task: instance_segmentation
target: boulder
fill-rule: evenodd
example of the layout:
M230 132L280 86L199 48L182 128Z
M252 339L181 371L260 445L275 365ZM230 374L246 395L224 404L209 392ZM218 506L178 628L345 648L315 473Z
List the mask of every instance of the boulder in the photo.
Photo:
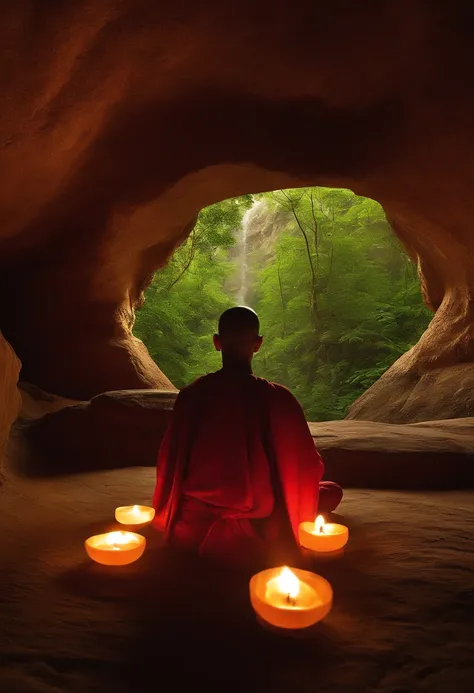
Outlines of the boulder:
M153 466L156 462L157 452L169 420L176 396L176 392L149 390L105 392L89 401L66 407L29 422L18 423L14 429L17 442L27 442L27 450L15 455L19 460L20 472L30 475L52 475L98 469L109 469L138 466Z
M51 412L58 411L66 407L82 403L80 401L66 398L45 392L33 384L19 380L18 386L21 397L21 409L18 416L19 422L24 422L33 421Z
M370 388L349 408L347 419L354 419L396 423L424 422L429 420L462 418L474 416L474 363L462 363L420 372L415 369L409 370L405 368L406 358L401 358Z
M353 488L425 490L474 488L474 418L460 419L401 425L364 421L339 421L309 424L316 445L325 462L325 478L338 482L345 488Z

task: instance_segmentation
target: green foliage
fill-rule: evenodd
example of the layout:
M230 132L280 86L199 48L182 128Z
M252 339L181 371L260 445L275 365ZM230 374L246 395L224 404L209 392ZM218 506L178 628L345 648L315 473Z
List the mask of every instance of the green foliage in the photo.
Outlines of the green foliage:
M416 270L393 236L382 209L375 201L357 196L347 190L315 188L276 192L265 196L270 207L283 207L288 213L288 224L276 248L276 259L259 274L256 289L256 309L264 326L265 342L256 372L289 387L299 399L310 421L343 418L349 405L384 373L388 367L417 341L427 326L431 315L422 303Z
M264 199L269 209L281 212L288 221L274 249L274 257L262 267L253 268L255 305L260 317L265 340L255 362L255 373L288 386L299 399L310 421L343 418L348 406L400 356L414 345L428 325L431 314L422 303L416 270L396 240L378 203L343 189L308 188L282 191L256 196L252 199ZM252 203L251 195L216 204L202 211L197 224L188 241L175 253L167 267L156 273L142 309L138 311L135 332L145 343L154 359L177 386L181 387L200 375L220 367L220 356L214 351L211 339L220 313L235 302L235 297L225 293L229 278L238 269L229 259L243 215Z
M243 215L252 203L251 196L243 198L234 198L206 208L200 213L197 224L186 242L175 252L167 266L156 273L151 285L147 291L145 304L138 312L133 334L144 341L151 355L176 386L182 387L204 373L220 368L220 359L212 344L212 336L215 331L217 319L221 312L234 304L233 299L224 292L222 288L227 278L234 270L234 266L228 259L228 250L235 242L235 234L239 227Z

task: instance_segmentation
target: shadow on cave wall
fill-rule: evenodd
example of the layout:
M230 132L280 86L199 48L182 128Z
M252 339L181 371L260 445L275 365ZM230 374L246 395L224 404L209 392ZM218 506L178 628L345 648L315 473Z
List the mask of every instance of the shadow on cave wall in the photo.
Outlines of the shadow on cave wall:
M176 394L169 391L146 391L125 391L107 392L94 398L90 401L63 408L32 421L19 421L14 425L7 454L10 460L9 466L20 474L39 477L139 466L155 466L157 452L169 420Z

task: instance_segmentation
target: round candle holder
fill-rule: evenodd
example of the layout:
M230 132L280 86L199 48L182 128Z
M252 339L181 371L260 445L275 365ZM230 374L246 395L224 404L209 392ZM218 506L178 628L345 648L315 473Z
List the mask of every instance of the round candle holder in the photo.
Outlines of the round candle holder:
M333 597L333 591L329 582L321 576L308 571L292 568L291 571L300 583L300 587L305 587L293 599L290 593L286 600L284 592L277 599L274 594L269 588L282 573L283 568L279 567L265 570L258 573L251 578L249 585L251 604L258 617L272 626L282 629L301 629L308 628L327 616L332 607Z
M92 560L103 565L114 566L127 565L134 562L140 558L145 550L146 542L144 537L133 532L117 531L88 537L85 542L85 548L88 555Z
M337 556L343 554L342 550L348 541L349 536L349 532L347 527L343 525L334 523L324 523L324 519L317 529L315 522L302 522L299 526L299 543L305 548L313 552L330 556Z
M153 521L155 514L155 510L153 507L138 505L133 505L129 506L120 506L115 509L115 518L118 523L135 528L142 528L148 526Z

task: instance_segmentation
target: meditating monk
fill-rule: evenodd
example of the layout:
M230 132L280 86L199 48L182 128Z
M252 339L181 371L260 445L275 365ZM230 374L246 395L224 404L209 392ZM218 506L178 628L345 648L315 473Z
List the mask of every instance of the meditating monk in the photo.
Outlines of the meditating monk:
M171 421L158 455L157 480L153 502L156 512L154 526L164 531L170 544L195 551L204 556L215 557L226 563L244 564L258 557L294 563L298 554L297 535L299 522L314 519L317 513L326 513L336 509L342 497L342 489L334 483L321 481L324 469L322 459L317 451L300 405L287 388L252 375L252 358L262 345L259 320L255 312L247 307L234 307L222 313L214 340L215 348L222 353L223 369L200 378L180 391L175 404Z

